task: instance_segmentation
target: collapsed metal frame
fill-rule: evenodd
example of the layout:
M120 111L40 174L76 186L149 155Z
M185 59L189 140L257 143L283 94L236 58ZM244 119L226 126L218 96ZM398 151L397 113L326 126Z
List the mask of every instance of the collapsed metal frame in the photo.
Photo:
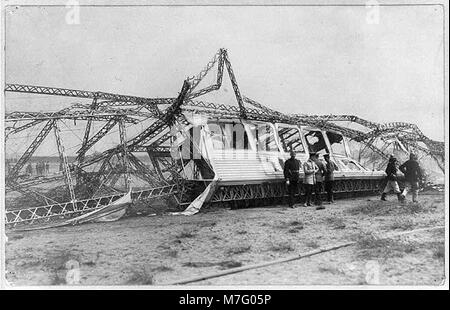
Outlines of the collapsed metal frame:
M10 171L6 179L7 189L22 192L45 204L44 206L19 210L6 210L7 224L34 223L38 220L48 220L60 216L70 216L98 208L98 203L111 203L111 199L101 199L108 197L119 197L125 193L113 189L122 175L127 190L131 175L135 175L148 184L149 189L133 192L135 199L168 196L176 196L187 191L180 172L182 167L170 156L170 127L176 122L187 123L182 113L187 112L202 114L224 119L244 119L312 126L320 129L337 131L352 140L359 142L383 159L387 159L388 155L385 151L391 143L400 143L404 149L422 153L433 158L443 172L445 151L443 142L434 141L425 136L416 125L401 122L380 124L363 119L353 115L322 115L284 114L269 108L254 100L242 95L240 90L226 49L220 49L201 71L195 76L186 79L177 98L147 98L108 93L49 87L13 84L6 84L5 92L25 93L91 99L91 104L74 104L57 112L13 112L5 114L5 122L13 125L6 128L6 138L11 139L18 133L46 123ZM31 178L24 176L20 172L46 138L53 128L55 135L59 155L63 168L63 175L55 177ZM69 164L59 132L58 122L65 119L86 121L82 144L76 152L77 156L75 164ZM250 189L244 187L233 189L218 190L212 201L221 201L245 199L255 199L272 196L285 195L261 186ZM202 101L197 98L221 88L225 67L230 79L238 106L232 106ZM70 195L71 202L57 202L43 193L36 192L31 186L63 179ZM119 127L119 144L99 154L86 156L87 152L111 131L115 126ZM125 124L138 124L149 119L153 122L141 132L128 139ZM87 187L98 187L89 199L76 200L77 188L81 184ZM198 89L201 82L217 64L216 80L214 84ZM147 153L154 169L150 169L132 153ZM340 122L350 122L366 127L366 131L353 129L337 124ZM149 193L160 188L171 188L164 195L142 194L144 192ZM106 122L96 133L92 132L93 122ZM111 163L114 157L121 163L119 169ZM116 194L110 195L103 193L101 189L112 190ZM374 141L385 143L381 149ZM343 186L343 191L351 189L351 185ZM97 170L92 168L99 165ZM73 175L76 181L74 185Z

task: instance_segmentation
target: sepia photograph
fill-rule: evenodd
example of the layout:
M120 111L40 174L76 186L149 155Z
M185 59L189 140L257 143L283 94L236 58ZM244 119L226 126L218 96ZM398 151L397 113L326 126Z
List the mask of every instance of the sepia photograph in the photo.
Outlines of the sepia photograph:
M345 1L81 1L6 1L2 2L2 77L1 226L1 289L7 289L183 289L386 289L448 289L448 2L363 0ZM216 304L269 304L272 295L223 295L221 300L182 293L176 303L212 307Z

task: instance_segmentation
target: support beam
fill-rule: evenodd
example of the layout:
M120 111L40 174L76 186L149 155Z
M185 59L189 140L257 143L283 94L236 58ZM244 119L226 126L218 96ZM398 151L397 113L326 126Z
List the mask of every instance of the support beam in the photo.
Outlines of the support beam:
M115 118L110 120L97 132L97 133L88 140L84 142L82 146L77 152L78 153L77 160L80 164L84 162L85 153L96 143L102 138L117 124L118 120L119 119ZM86 139L86 134L85 137Z
M51 95L84 98L97 99L117 101L122 102L132 102L137 104L154 105L154 101L150 98L139 97L109 93L101 92L96 92L80 90L59 88L38 86L27 85L13 84L6 84L5 89L6 92L31 93L36 94Z
M49 120L45 125L43 129L39 132L37 136L21 157L16 164L11 170L8 176L8 181L16 179L20 171L36 150L41 144L47 136L51 130L55 123L55 120Z
M88 141L89 140L90 132L92 124L92 119L88 119L85 129L85 131L83 139L82 146L80 150L82 150L85 148ZM87 151L78 151L79 155L78 154L77 160L79 163L83 162L85 153ZM92 103L90 107L91 113L95 111L97 107L97 98L94 98Z
M126 136L126 132L123 120L121 118L119 121L119 128L120 142L122 150L121 154L122 164L125 170L124 177L125 187L128 192L130 184L129 167L127 141Z
M239 106L240 112L240 116L242 119L246 119L246 112L242 96L239 89L231 64L228 57L227 51L224 49L222 49L222 53L224 60L232 85Z
M60 134L60 130L57 123L55 123L53 127L54 129L55 136L59 155L61 164L63 165L63 173L65 177L65 182L68 188L72 202L76 200L75 194L74 192L71 174L67 158L66 156L64 147L61 140Z

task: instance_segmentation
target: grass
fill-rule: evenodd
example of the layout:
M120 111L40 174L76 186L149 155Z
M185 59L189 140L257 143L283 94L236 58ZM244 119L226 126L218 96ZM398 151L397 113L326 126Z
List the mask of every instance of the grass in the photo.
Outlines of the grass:
M289 229L287 230L291 233L295 233L304 228L304 226L303 222L295 220L294 221L286 222L281 222L281 224L278 224L274 226L274 228L281 229Z
M402 257L407 254L410 254L416 250L417 244L413 242L404 242L400 240L387 238L382 239L378 238L371 234L359 236L356 245L358 258L367 260L372 259L386 259L396 257Z
M66 263L73 260L78 262L81 261L78 255L75 254L70 251L66 250L61 250L55 253L49 253L48 257L47 259L43 261L43 266L49 269L54 270L62 270L66 269Z
M17 240L23 239L24 237L23 235L19 234L12 234L8 237L8 241Z
M168 272L174 270L170 267L168 267L163 265L161 266L157 266L159 267L152 268L152 272Z
M385 226L388 230L412 230L415 226L414 222L411 219L395 218L393 222Z
M187 262L182 264L184 265L182 266L187 267L191 267L198 268L209 267L217 265L217 263L211 262Z
M195 234L191 231L190 231L184 230L186 231L183 231L177 235L176 234L176 238L181 239L187 238L191 238L195 237Z
M66 282L65 278L61 277L55 269L52 274L50 285L65 285L66 283Z
M212 221L209 221L205 222L200 222L199 225L201 227L213 227L217 225L217 223Z
M251 248L251 246L240 246L232 248L231 248L227 250L227 255L236 255L248 252Z
M140 267L132 271L129 280L128 279L127 284L134 285L154 285L154 281L153 274L149 273L145 267Z
M347 226L342 218L328 217L327 219L326 217L326 222L334 229L343 229Z
M411 214L415 214L424 212L428 212L433 207L434 203L429 204L408 202L406 203L401 203L394 201L369 201L349 209L346 212L351 215L357 215L364 214L362 215L381 216L398 215Z
M169 249L171 250L167 250L166 253L167 256L172 258L176 258L178 256L178 252L177 250Z
M236 231L236 234L243 235L243 234L247 234L247 231L245 230L240 230Z
M445 246L443 242L439 242L434 246L433 253L433 258L439 260L444 260L445 258Z
M321 266L318 268L319 272L326 273L330 273L334 275L344 274L343 273L343 272L337 268L335 267L326 266L326 267Z
M46 268L50 269L51 279L51 285L64 285L68 284L66 281L66 275L69 270L74 269L81 268L81 265L79 256L67 250L62 250L55 253L50 254L48 259L44 260L42 266ZM89 262L84 263L89 266Z
M306 244L307 247L315 249L320 247L320 245L315 241L308 241Z
M278 244L273 244L269 247L269 251L276 252L287 252L294 251L294 249L290 243L286 242L282 242Z
M445 256L445 248L443 244L441 246L434 250L433 257L435 259L437 259L444 260Z
M222 269L227 269L241 267L242 265L242 263L237 261L222 261L224 262L220 262L219 265L221 268Z
M303 222L299 221L293 221L288 224L291 226L293 226L298 229L303 229L304 227L304 226Z

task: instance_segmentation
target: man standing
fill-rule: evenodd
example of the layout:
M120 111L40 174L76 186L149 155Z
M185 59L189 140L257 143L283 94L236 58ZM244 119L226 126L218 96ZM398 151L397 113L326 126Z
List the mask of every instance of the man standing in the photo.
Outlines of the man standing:
M333 191L334 179L334 171L338 169L337 165L330 159L330 155L325 153L324 158L326 162L325 168L326 166L325 179L325 190L327 193L327 201L330 203L334 203L334 195Z
M417 197L418 199L419 183L422 178L422 173L421 169L417 160L417 156L411 152L410 159L401 165L399 169L405 176L405 187L401 196L401 199L404 200L408 192L412 189L412 198L413 202L418 202Z
M326 207L322 206L322 202L321 195L323 187L323 180L326 170L325 166L322 161L319 160L319 155L317 153L313 158L313 159L318 168L315 175L316 183L314 187L315 197L315 204L317 205L316 209L320 210L321 209L326 209L324 208Z
M300 165L300 161L295 158L296 154L291 150L290 154L290 158L285 162L284 169L284 175L286 182L288 186L289 198L289 207L294 208L295 197L298 191L299 171Z
M304 206L311 206L311 201L313 188L316 182L315 175L319 168L317 166L313 160L315 153L310 153L309 158L303 165L304 174L304 178L303 182L305 190L305 202Z
M395 157L391 155L389 159L389 162L385 171L387 175L386 180L387 182L382 194L381 199L381 200L386 201L386 197L388 193L392 190L396 193L399 201L402 201L402 198L399 186L397 180L397 170L396 163L397 161Z

